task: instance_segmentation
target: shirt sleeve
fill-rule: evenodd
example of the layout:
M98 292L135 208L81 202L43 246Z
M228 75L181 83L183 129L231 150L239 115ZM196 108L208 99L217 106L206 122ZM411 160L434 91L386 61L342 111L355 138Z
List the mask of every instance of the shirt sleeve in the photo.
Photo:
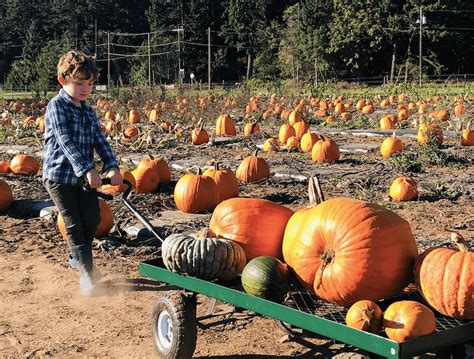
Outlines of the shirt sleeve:
M66 114L59 101L54 101L49 104L47 108L46 117L49 121L51 125L53 135L71 165L76 176L81 177L90 170L94 168L94 163L88 160L84 157L79 149L71 139L71 135L66 124Z
M97 152L103 163L102 173L103 173L112 168L118 168L118 164L114 154L111 147L109 143L103 134L99 126L99 121L95 112L91 108L90 110L93 123L94 143L94 147Z

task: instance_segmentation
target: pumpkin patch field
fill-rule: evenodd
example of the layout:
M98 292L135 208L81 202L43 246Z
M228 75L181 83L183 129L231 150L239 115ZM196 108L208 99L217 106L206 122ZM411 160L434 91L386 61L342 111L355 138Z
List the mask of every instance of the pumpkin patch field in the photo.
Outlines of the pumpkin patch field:
M395 95L359 96L344 94L325 96L290 96L262 95L225 97L221 95L178 95L160 99L152 97L98 98L93 103L104 132L119 159L122 176L134 185L129 201L151 223L162 238L171 238L162 251L168 268L194 274L207 280L235 278L244 273L243 283L253 295L261 295L277 301L284 297L278 285L292 275L321 299L348 308L357 303L350 315L351 324L400 341L433 332L433 311L462 320L474 320L474 120L474 96L420 96L399 93ZM0 357L74 357L155 358L151 330L151 310L158 294L169 286L139 276L137 263L160 256L160 241L147 233L134 214L119 200L126 186L104 186L101 191L113 194L115 199L101 202L101 221L93 245L93 257L103 276L97 296L83 298L79 293L79 274L68 267L68 249L61 233L64 226L41 183L44 115L48 100L0 101ZM274 320L218 302L214 315L208 315L209 298L197 295L198 335L195 358L363 357L362 351L320 336L292 337ZM411 283L425 299L423 304L403 303L384 313L373 302L398 294ZM412 333L401 333L389 327L401 310L414 316ZM215 247L214 256L182 263L174 260L192 257L185 251L198 250L203 240ZM271 270L273 285L255 288L255 278ZM363 308L371 308L378 323L364 323ZM458 291L437 282L444 276ZM463 240L460 250L453 242ZM335 275L349 268L342 278Z

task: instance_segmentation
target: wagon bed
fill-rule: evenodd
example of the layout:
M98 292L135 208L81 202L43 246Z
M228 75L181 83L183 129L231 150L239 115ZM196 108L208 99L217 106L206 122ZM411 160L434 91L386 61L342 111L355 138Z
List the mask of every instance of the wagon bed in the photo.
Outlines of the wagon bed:
M292 326L356 347L373 354L388 358L408 358L428 352L444 351L448 350L453 358L465 358L465 344L474 340L474 321L462 321L444 316L435 311L436 321L436 331L428 335L412 339L402 343L398 343L386 337L357 330L345 325L346 308L324 302L302 287L295 278L289 282L288 294L282 303L278 303L253 296L244 292L239 279L229 282L220 282L208 281L172 272L165 268L160 258L139 263L139 271L141 275L164 282L193 293L197 293L276 319L287 325ZM402 300L412 300L424 302L420 295L415 291L406 291L399 296L377 302L382 310L395 301ZM174 356L164 355L162 357L170 358Z

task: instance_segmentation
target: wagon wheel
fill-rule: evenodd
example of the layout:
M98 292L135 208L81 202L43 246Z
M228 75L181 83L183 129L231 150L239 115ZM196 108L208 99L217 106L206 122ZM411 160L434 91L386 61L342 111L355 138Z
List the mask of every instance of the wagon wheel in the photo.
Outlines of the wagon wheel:
M178 291L168 291L160 294L155 304L152 315L152 331L154 346L160 358L168 359L177 358L191 358L196 346L197 334L196 306L192 302L185 294Z

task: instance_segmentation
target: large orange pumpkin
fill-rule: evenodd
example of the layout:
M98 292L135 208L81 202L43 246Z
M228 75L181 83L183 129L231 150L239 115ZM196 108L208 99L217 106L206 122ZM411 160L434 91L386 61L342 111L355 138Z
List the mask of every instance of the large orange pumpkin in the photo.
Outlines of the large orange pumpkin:
M16 154L10 163L10 168L12 173L19 175L24 175L26 176L31 175L35 175L39 171L40 165L38 160L34 157L29 155L23 154Z
M359 300L365 299L374 301L392 296L400 292L411 280L411 269L418 253L416 243L408 222L393 212L378 205L350 198L334 198L323 202L314 207L297 211L287 223L283 244L283 256L286 263L290 265L304 286L318 295L323 300L345 306L349 306Z
M151 154L147 154L149 158L145 158L141 160L137 166L137 169L150 168L156 172L159 177L160 183L168 183L170 179L171 175L170 169L168 164L166 160L162 158L158 157L154 158Z
M8 209L11 204L13 200L13 197L11 189L7 182L2 179L0 179L0 212L2 212Z
M99 203L100 217L101 217L99 225L97 227L94 237L99 238L106 236L112 228L114 224L114 220L113 215L111 210L105 201L99 198ZM57 225L60 232L63 238L67 240L65 227L63 218L59 212L57 219Z
M202 213L208 211L213 210L218 203L219 199L219 195L217 186L215 182L211 177L202 175L200 168L197 174L191 173L186 174L181 177L176 184L174 191L174 200L178 209L186 213Z
M272 256L282 260L282 244L283 236L288 220L292 216L293 211L285 207L270 201L262 199L250 198L232 198L222 202L215 208L210 221L210 229L217 237L224 238L238 242L244 250L248 261L258 256Z
M405 300L392 303L384 312L383 320L383 324L386 333L389 338L398 342L403 342L410 339L429 334L434 332L436 328L436 322L434 314L431 309L418 302Z
M263 181L270 177L270 171L269 166L267 162L264 158L257 157L258 153L258 148L254 153L254 154L246 157L239 165L236 171L236 177L243 182L247 183Z
M226 167L220 167L218 162L215 162L214 167L208 169L204 171L203 175L211 177L215 182L217 186L219 197L218 203L230 198L237 197L239 193L239 185L235 173L230 169Z
M419 256L415 264L414 269L415 282L418 289L430 306L445 315L459 319L474 320L474 253L469 251L465 245L460 241L458 245L460 250L443 247L437 247L428 249Z

